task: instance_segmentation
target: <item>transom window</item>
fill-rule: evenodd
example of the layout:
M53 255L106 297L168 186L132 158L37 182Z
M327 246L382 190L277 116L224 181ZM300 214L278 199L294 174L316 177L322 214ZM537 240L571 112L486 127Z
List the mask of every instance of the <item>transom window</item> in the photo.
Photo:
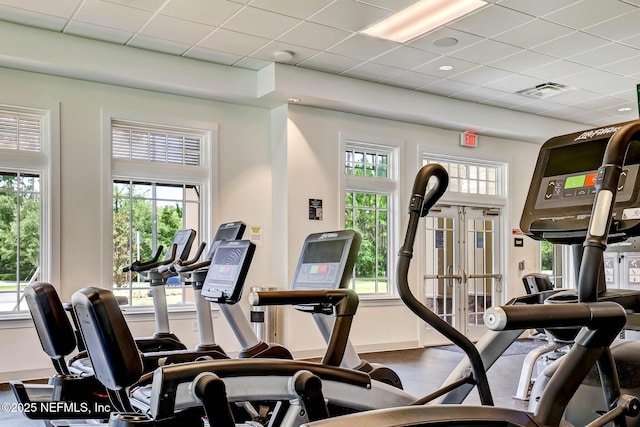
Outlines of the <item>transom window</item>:
M425 160L425 164L432 163L438 163L446 169L449 175L449 185L447 191L454 193L475 194L486 196L502 196L502 190L500 185L501 179L500 175L501 169L499 165L485 164L481 164L470 161L453 160L444 158L430 159Z

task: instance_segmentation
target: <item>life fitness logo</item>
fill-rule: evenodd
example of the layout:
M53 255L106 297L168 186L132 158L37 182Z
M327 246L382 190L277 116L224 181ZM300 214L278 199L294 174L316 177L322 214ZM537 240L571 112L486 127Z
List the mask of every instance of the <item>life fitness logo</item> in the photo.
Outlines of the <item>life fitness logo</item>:
M591 130L584 132L575 139L576 141L593 138L594 137L601 136L614 133L618 130L622 128L622 126L612 126L614 127L598 128L600 129Z
M317 239L320 240L329 239L338 237L338 233L324 233Z

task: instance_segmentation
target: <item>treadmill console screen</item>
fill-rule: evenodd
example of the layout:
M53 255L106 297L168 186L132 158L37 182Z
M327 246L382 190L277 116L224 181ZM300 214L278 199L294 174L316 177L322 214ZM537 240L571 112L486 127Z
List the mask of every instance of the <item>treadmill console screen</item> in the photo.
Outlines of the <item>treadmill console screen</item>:
M202 288L202 296L209 301L216 302L223 302L229 304L235 303L240 299L244 284L256 246L248 240L234 240L232 241L221 241L218 245Z
M360 235L352 230L343 230L334 232L313 234L307 237L304 243L299 261L293 278L292 289L334 289L348 286L359 248L360 244Z
M225 240L237 240L241 239L243 235L247 225L240 221L237 221L220 225L215 235L212 243L207 254L205 259L209 260L213 258L219 242Z
M579 243L584 239L595 196L598 169L602 163L607 144L611 136L626 123L622 123L553 138L542 144L522 216L520 226L523 232L537 239L543 239L558 243ZM640 140L634 140L628 148L622 173L620 178L614 211L614 220L640 219L640 200L638 192L638 181L640 165Z

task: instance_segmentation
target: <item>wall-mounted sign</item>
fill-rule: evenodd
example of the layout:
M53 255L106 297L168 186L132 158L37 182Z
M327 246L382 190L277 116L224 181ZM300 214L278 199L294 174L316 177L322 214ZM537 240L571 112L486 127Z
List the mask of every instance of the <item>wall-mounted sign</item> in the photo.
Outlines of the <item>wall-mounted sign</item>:
M461 139L460 144L461 146L470 147L474 148L478 146L478 135L474 133L470 132L463 132L461 135Z
M322 210L323 203L322 199L309 199L309 220L322 220L323 216L323 208Z

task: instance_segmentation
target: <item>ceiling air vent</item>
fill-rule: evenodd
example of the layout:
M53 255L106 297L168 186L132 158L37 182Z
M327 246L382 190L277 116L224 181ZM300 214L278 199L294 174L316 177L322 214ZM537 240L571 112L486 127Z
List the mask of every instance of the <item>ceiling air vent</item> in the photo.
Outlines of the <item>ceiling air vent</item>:
M558 83L548 82L541 84L537 85L531 88L524 89L516 92L518 94L526 96L531 98L540 99L547 98L561 93L566 92L571 89L569 87Z

